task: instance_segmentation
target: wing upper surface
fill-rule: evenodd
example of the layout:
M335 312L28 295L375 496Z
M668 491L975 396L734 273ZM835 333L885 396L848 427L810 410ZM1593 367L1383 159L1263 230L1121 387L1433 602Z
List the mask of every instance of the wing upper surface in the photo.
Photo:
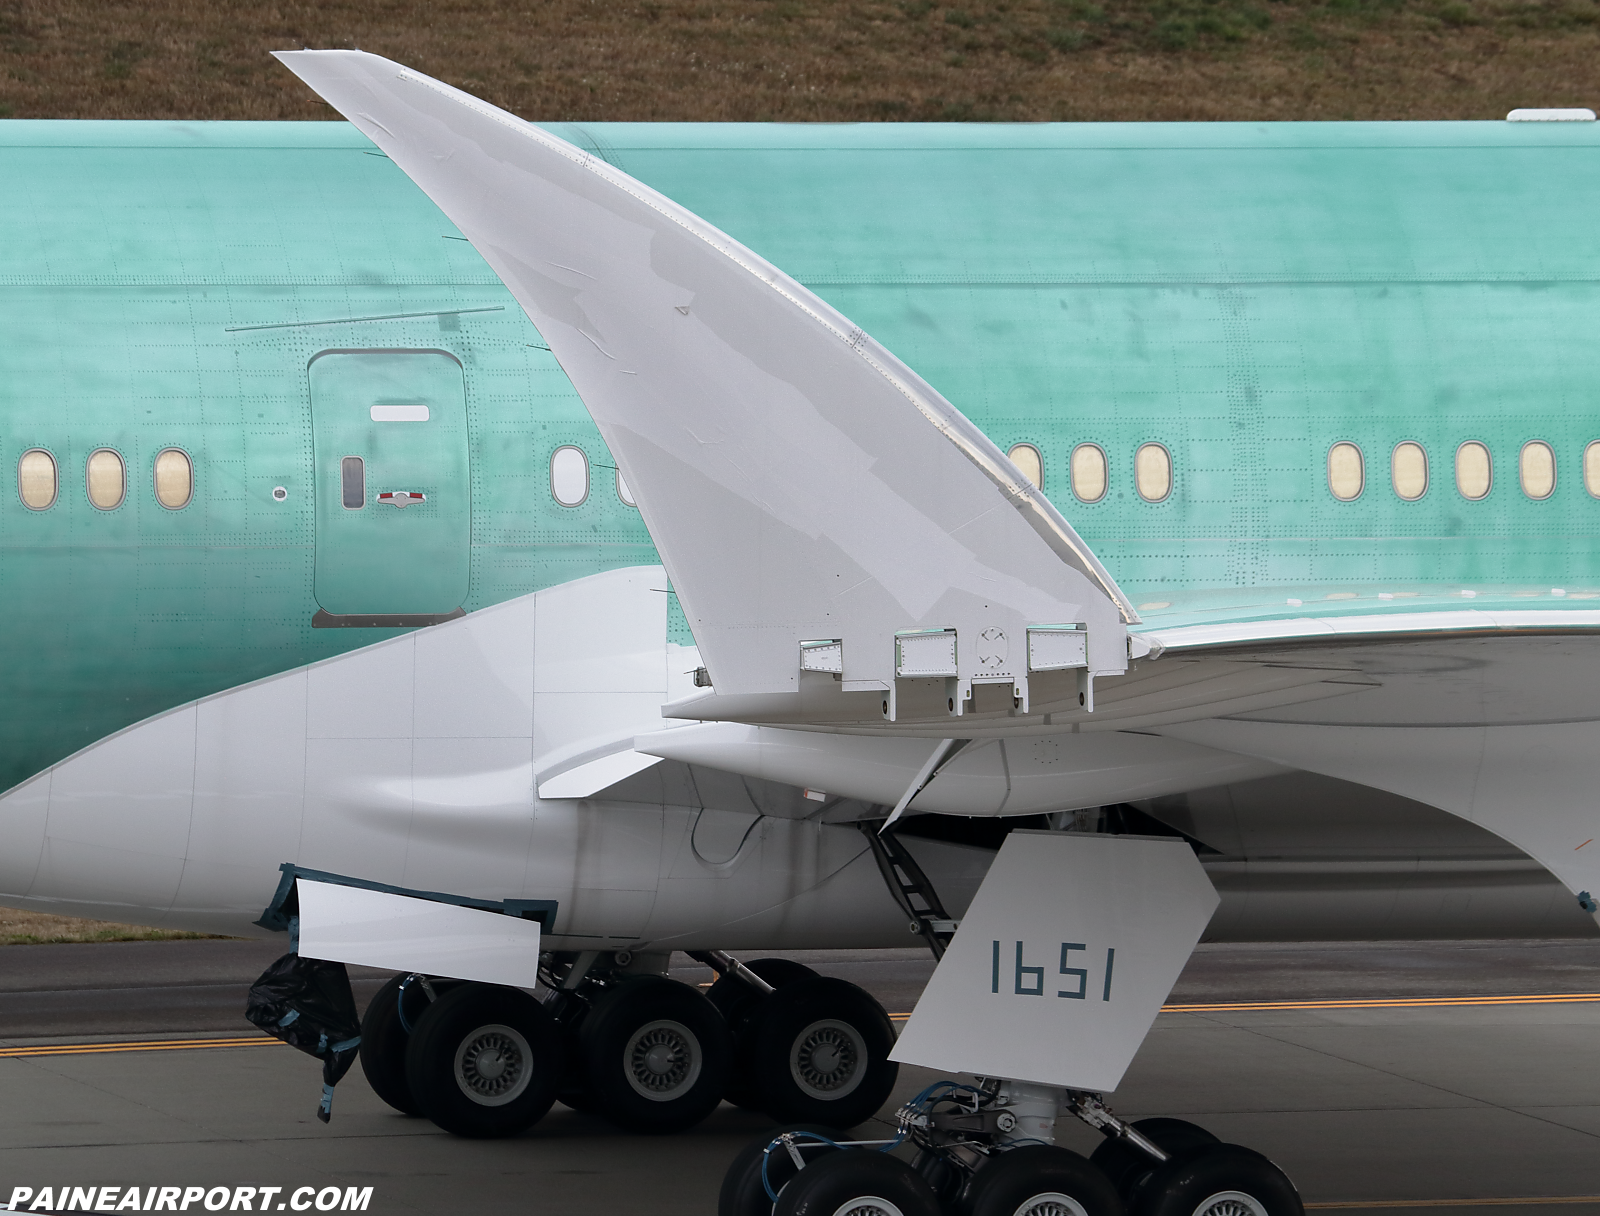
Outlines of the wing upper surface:
M524 307L575 385L632 487L719 692L772 695L798 689L800 641L842 641L841 687L894 689L898 632L954 629L963 694L974 678L1026 677L1024 637L1028 624L1076 623L1088 629L1087 668L1115 672L1126 665L1126 627L1137 615L1098 561L1051 504L982 433L909 368L811 292L714 227L603 161L507 113L377 56L351 51L283 53L281 60L380 146L461 228Z

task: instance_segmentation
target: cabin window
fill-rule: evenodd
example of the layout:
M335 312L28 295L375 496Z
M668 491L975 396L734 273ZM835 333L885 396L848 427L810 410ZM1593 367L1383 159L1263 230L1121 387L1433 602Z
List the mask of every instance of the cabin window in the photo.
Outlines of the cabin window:
M180 449L169 448L158 453L154 465L154 490L158 502L167 509L176 510L186 506L192 497L193 483L192 464L187 454Z
M1076 446L1071 455L1070 464L1072 488L1076 497L1086 503L1099 502L1105 495L1108 488L1108 463L1104 450L1095 443L1083 443Z
M1583 458L1584 480L1587 491L1593 497L1600 498L1600 441L1593 441L1586 446Z
M121 505L125 495L125 467L121 455L110 449L102 448L91 453L86 466L86 486L89 499L93 506L101 510L112 510Z
M1428 487L1428 460L1424 448L1416 442L1408 441L1398 444L1393 451L1391 461L1392 483L1395 494L1404 501L1415 501L1423 497Z
M341 459L341 492L342 504L345 509L364 509L366 496L364 462L362 457L348 456Z
M1042 457L1039 450L1033 444L1019 443L1010 448L1008 456L1028 480L1037 488L1042 489Z
M587 500L589 492L589 465L585 453L577 446L565 445L556 449L551 458L550 475L552 493L558 503L565 507L577 507Z
M1337 442L1329 449L1327 459L1327 475L1330 492L1338 500L1344 502L1352 501L1360 496L1364 488L1364 459L1360 448L1352 442Z
M627 506L637 508L637 503L630 487L619 467L616 471L616 488L619 499Z
M1172 488L1172 467L1170 454L1164 446L1158 443L1146 443L1139 447L1135 456L1135 485L1140 496L1147 501L1158 502L1168 497Z
M1556 480L1556 464L1553 449L1544 441L1531 441L1522 446L1519 462L1519 473L1522 490L1528 498L1536 500L1547 499L1554 491Z
M1476 501L1488 496L1492 483L1492 463L1489 449L1478 441L1468 441L1459 446L1456 453L1456 482L1459 493L1468 500Z
M57 466L51 454L41 449L32 449L22 454L18 466L18 485L19 495L24 505L33 510L44 510L52 506L56 499L58 487Z

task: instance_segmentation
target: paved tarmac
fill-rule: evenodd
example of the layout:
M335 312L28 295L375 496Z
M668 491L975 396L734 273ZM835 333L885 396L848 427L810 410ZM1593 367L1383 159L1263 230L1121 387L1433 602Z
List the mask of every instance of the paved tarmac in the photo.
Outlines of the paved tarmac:
M1271 1155L1295 1179L1309 1203L1331 1211L1440 1206L1447 1213L1490 1205L1506 1213L1600 1213L1600 1002L1507 1003L1504 997L1600 992L1600 941L1546 943L1335 944L1201 947L1171 998L1177 1006L1278 1002L1300 1007L1164 1013L1112 1101L1122 1114L1178 1114ZM279 1045L152 1051L125 1046L97 1053L0 1058L0 1200L16 1185L375 1186L372 1212L574 1213L710 1214L725 1162L765 1126L762 1118L725 1106L691 1134L662 1138L630 1136L560 1106L530 1133L510 1141L469 1143L388 1110L367 1088L358 1068L340 1085L330 1126L313 1117L320 1081L317 1062ZM281 950L281 943L202 942L0 947L0 1044L37 1051L43 1044L249 1033L239 1016L244 986ZM895 1012L909 1009L931 966L917 951L799 954L815 967L868 986ZM1436 998L1497 1002L1352 1008L1327 1002ZM921 1069L903 1069L895 1103L934 1077ZM1063 1141L1087 1152L1095 1135L1073 1124ZM706 974L691 965L676 972L692 983ZM369 973L356 983L363 997L377 979Z

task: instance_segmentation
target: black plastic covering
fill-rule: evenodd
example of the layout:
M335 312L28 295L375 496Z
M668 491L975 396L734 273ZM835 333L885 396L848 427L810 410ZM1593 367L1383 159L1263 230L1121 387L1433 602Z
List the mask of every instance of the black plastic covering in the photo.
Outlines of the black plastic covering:
M345 964L307 958L291 952L277 960L259 977L248 993L245 1017L264 1031L323 1061L323 1092L317 1116L323 1123L330 1120L333 1089L355 1061L360 1042L360 1021Z

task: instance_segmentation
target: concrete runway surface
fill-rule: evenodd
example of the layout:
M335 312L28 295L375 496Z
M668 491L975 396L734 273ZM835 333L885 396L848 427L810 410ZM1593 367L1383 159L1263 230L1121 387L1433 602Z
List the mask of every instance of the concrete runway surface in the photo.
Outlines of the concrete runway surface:
M1179 1114L1274 1157L1318 1210L1600 1214L1600 1000L1518 1000L1600 993L1600 941L1204 946L1194 955L1169 1004L1203 1008L1163 1013L1112 1103L1124 1115ZM465 1142L392 1112L373 1095L356 1067L338 1089L331 1126L315 1120L320 1065L280 1044L149 1050L143 1043L189 1039L255 1043L241 1016L244 988L284 948L281 940L14 946L0 950L0 1200L16 1185L375 1186L371 1212L565 1213L712 1214L724 1166L766 1123L727 1105L690 1134L661 1138L631 1136L561 1106L527 1135L508 1141ZM792 956L872 990L891 1012L908 1012L932 967L924 951L810 952ZM937 1074L906 1068L887 1112ZM1062 1142L1087 1153L1097 1141L1093 1132L1065 1124ZM364 1001L382 977L356 974L357 998ZM696 983L710 974L690 963L674 974Z

